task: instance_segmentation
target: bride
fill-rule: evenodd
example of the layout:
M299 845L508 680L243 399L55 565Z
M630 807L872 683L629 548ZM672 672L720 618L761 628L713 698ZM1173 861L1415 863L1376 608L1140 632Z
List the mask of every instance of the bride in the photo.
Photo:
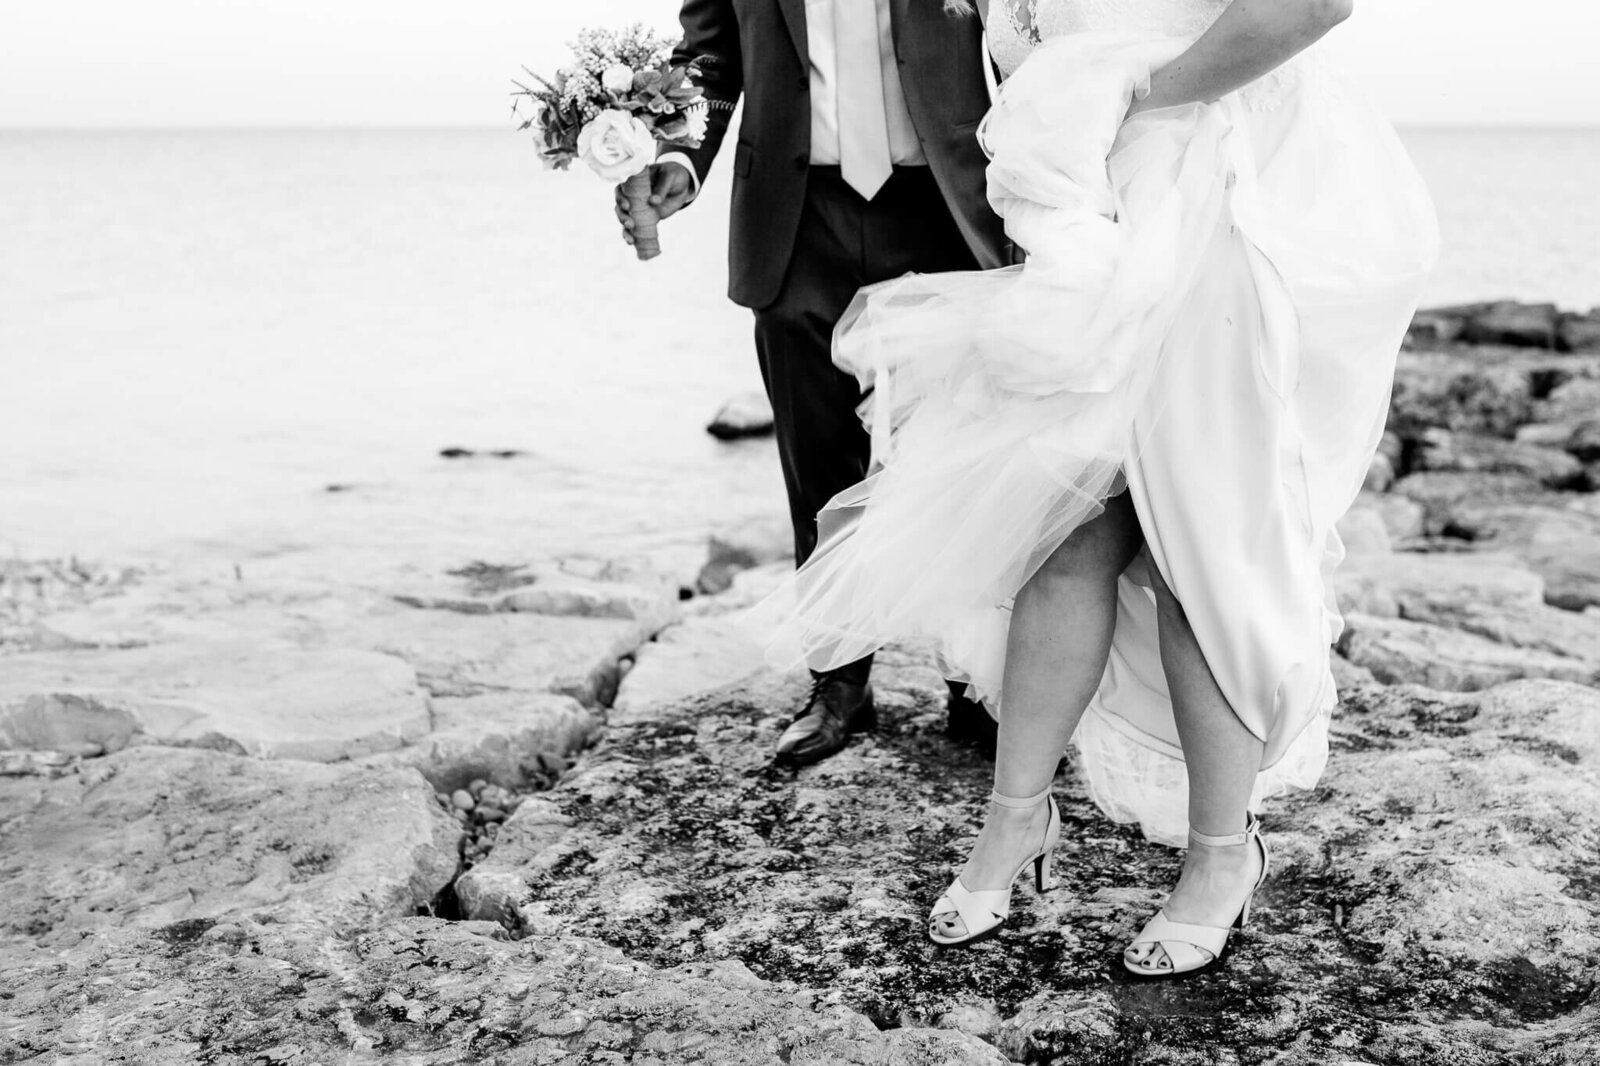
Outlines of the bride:
M1334 524L1352 503L1382 433L1396 355L1436 250L1436 227L1427 194L1390 127L1324 66L1314 44L1351 12L1345 0L977 0L1003 83L979 134L990 156L989 199L1029 261L1001 271L909 276L862 291L835 334L835 360L874 390L862 413L874 438L874 473L819 514L820 548L773 603L785 610L770 657L820 670L856 660L892 638L924 639L1000 720L994 789L984 825L960 874L933 907L927 935L946 946L993 934L1008 916L1012 885L1029 866L1043 891L1061 828L1050 781L1070 741L1093 799L1114 819L1139 822L1151 839L1188 846L1182 873L1166 904L1127 948L1122 963L1137 977L1174 977L1221 962L1231 927L1242 927L1269 860L1254 812L1267 797L1316 782L1327 756L1328 717L1336 699L1329 653L1341 625L1327 582L1343 551ZM967 0L944 0L949 15L971 15Z

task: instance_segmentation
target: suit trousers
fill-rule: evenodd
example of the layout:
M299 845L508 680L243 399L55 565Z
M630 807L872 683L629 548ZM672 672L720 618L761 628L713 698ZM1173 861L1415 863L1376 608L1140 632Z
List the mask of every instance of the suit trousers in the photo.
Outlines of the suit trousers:
M928 167L898 167L870 203L844 182L837 167L813 166L809 169L803 210L791 261L774 303L755 311L755 341L764 383L774 411L775 433L788 496L797 566L809 557L817 542L816 514L838 493L866 476L870 455L869 438L856 411L863 393L856 379L832 364L831 347L833 329L859 288L906 274L978 269L978 263L958 229ZM872 664L869 657L838 672L853 681L864 682Z

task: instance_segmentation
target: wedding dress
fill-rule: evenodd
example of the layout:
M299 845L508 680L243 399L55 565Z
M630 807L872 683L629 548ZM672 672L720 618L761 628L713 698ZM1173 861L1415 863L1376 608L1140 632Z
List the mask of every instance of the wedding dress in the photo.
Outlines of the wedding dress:
M1328 582L1344 552L1334 524L1354 500L1383 430L1396 355L1437 249L1436 225L1429 197L1391 127L1311 51L1219 102L1147 111L1123 123L1131 93L1147 91L1149 73L1181 53L1225 8L1229 0L991 0L990 49L1005 78L978 135L991 157L987 195L1028 262L999 271L906 276L862 291L835 333L835 361L873 389L861 412L873 438L874 472L821 512L819 549L768 606L780 622L768 650L774 664L826 669L856 660L891 639L931 639L946 667L997 713L1012 597L1050 553L1118 491L1131 493L1148 549L1120 580L1115 640L1104 679L1073 740L1083 781L1109 817L1140 823L1149 838L1181 845L1187 836L1187 779L1160 660L1148 565L1155 564L1184 607L1220 689L1266 750L1251 809L1273 794L1314 785L1327 759L1329 715L1336 700L1329 653L1342 625Z

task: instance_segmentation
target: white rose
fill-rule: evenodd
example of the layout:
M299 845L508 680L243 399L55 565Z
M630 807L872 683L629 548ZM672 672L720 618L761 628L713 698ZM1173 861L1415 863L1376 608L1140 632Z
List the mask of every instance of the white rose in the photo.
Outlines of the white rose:
M583 127L579 134L577 147L580 158L605 180L620 182L643 171L655 157L656 143L653 133L637 118L619 110L605 110Z
M608 68L602 76L602 84L609 91L616 94L622 94L631 92L634 81L634 74L631 68L624 64L617 64Z

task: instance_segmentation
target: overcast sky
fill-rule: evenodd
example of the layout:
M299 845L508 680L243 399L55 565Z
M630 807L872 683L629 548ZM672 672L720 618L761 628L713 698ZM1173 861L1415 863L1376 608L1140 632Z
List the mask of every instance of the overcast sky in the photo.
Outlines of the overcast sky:
M675 0L261 0L6 0L0 7L0 127L303 125L492 126L504 121L508 81L523 63L542 71L560 65L564 43L579 26L607 26L638 19L666 30L675 26ZM1354 18L1335 32L1334 46L1394 119L1403 123L1600 125L1600 5L1591 0L1357 0Z

